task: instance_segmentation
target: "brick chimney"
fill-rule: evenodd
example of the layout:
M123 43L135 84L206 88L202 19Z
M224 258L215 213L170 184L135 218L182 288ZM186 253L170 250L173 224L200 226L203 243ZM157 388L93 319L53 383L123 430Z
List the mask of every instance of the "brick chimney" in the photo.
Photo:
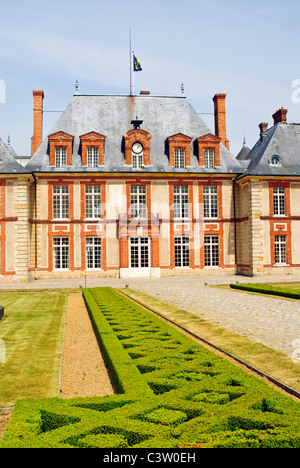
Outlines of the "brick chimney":
M34 90L33 93L34 100L33 115L33 135L31 139L31 155L32 157L41 144L43 137L43 107L44 91L38 90Z
M217 94L213 97L214 107L215 129L215 134L220 138L222 142L229 151L229 142L226 135L226 115L225 102L226 94Z
M286 122L287 120L286 116L288 111L282 107L273 114L274 124L275 125L280 122Z
M259 124L260 132L260 134L264 133L268 128L268 123L264 122L263 122Z

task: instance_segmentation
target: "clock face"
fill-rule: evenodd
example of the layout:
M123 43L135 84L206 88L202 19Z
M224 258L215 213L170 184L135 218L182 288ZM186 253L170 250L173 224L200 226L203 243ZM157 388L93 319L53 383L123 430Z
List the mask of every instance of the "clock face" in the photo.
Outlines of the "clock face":
M138 154L142 152L143 148L142 144L138 142L137 142L133 144L132 148L133 152Z

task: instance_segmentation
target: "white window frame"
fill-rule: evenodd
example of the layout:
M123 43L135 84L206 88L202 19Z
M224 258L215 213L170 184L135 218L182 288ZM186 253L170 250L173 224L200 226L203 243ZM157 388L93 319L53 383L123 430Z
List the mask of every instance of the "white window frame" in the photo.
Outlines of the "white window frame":
M177 219L185 219L189 218L189 186L185 185L174 185L174 218Z
M140 237L136 236L134 237L130 237L129 243L130 255L130 268L137 269L149 269L151 260L150 251L150 241L149 237Z
M214 268L219 267L219 236L217 235L205 235L204 238L204 264L206 268Z
M100 237L90 236L92 237L86 237L85 241L86 247L86 269L89 270L100 270L102 267L102 240Z
M85 185L85 215L86 219L101 219L101 185Z
M69 256L70 252L69 237L54 237L53 240L53 266L54 270L69 270Z
M67 148L65 147L56 147L55 150L55 167L58 168L63 168L67 166Z
M203 204L204 218L209 219L213 219L218 218L218 186L204 186L203 189Z
M69 186L67 185L54 185L53 188L53 219L69 219Z
M285 188L283 187L273 187L273 202L274 216L285 216Z
M215 153L214 149L204 149L204 164L205 168L210 169L214 169L215 165Z
M144 185L131 185L130 200L130 214L131 218L136 219L146 219L147 217L146 194L146 186Z
M99 148L97 147L88 147L87 150L87 167L91 168L95 168L98 167L99 163Z
M174 151L174 167L180 169L186 168L185 167L185 149L183 148L175 148Z
M174 256L175 268L189 268L190 266L190 240L188 236L175 236L174 239Z
M275 265L287 265L287 236L285 235L275 235L274 241L275 257Z

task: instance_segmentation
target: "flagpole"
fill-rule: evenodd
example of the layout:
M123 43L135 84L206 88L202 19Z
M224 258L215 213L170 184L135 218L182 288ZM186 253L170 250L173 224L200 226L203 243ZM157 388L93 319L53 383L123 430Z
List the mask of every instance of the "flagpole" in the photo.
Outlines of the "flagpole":
M129 52L130 70L130 95L133 95L134 93L134 83L133 66L133 57L132 53L131 36L131 28L129 31Z

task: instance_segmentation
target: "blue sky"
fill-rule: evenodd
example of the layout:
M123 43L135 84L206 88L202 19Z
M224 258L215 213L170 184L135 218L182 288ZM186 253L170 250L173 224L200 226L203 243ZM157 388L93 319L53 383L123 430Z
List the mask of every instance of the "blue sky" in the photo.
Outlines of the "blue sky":
M6 142L9 133L14 148L19 155L29 154L32 131L32 89L41 89L45 91L44 111L63 111L75 92L75 81L79 80L79 91L83 93L98 93L123 94L129 92L129 28L132 33L132 46L144 70L135 74L135 91L138 95L141 90L150 90L151 94L180 95L183 82L187 99L214 132L212 99L215 93L227 93L227 134L234 156L241 149L244 135L250 148L254 145L258 137L258 123L263 122L273 123L272 114L281 106L288 108L288 122L300 122L300 104L292 101L292 83L300 78L299 56L300 36L299 28L300 0L238 0L113 0L107 1L51 0L0 0L0 81L6 88L5 100L0 96L0 137ZM44 137L49 132L60 113L44 112Z

